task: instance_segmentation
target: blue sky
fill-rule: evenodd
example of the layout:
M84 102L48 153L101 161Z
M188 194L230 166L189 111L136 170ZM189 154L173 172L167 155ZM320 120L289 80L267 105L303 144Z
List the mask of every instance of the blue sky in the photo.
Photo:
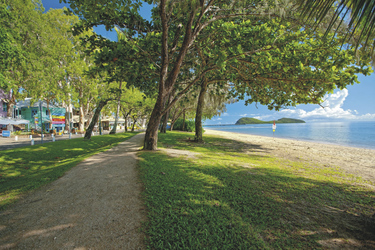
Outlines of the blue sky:
M324 98L327 100L323 103L324 109L317 105L300 105L294 108L286 109L278 112L274 111L269 111L266 106L252 104L247 106L242 102L235 103L227 106L227 111L221 115L205 121L205 125L214 124L233 124L242 117L254 117L263 120L273 120L285 117L302 119L308 121L325 121L346 120L350 121L355 120L360 120L375 121L375 72L369 76L358 75L359 84L351 85L347 87L347 89L334 91L334 94L328 95ZM59 4L59 0L41 0L47 12L51 8L62 8L65 4ZM115 40L117 36L115 32L106 31L103 26L93 29L98 33L107 38ZM146 6L142 11L149 16L150 8Z

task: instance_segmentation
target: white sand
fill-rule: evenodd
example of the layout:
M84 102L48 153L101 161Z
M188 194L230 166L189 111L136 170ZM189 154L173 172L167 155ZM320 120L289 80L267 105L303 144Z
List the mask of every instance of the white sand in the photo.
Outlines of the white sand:
M369 149L351 147L303 141L268 137L253 135L237 133L212 130L205 128L205 135L217 135L226 138L240 141L251 144L257 149L258 153L271 155L291 160L299 160L314 163L321 166L338 167L347 173L361 177L375 185L375 150Z

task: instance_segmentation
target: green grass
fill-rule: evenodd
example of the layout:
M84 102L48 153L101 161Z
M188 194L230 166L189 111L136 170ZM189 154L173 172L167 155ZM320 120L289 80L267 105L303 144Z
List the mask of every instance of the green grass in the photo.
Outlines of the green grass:
M153 152L141 152L140 157L141 178L145 186L144 197L148 211L148 221L145 226L148 248L153 249L314 249L324 248L334 239L338 238L349 244L354 239L362 243L365 248L375 244L372 225L367 224L375 210L375 194L360 178L342 173L337 169L300 162L293 162L268 156L267 149L259 146L218 138L205 136L205 143L199 144L187 140L191 133L173 133L159 134L159 147L187 150L196 153L188 157L173 157L166 155L163 151Z
M84 159L95 154L106 150L135 135L137 133L118 133L120 134L110 135L96 136L87 141L82 138L52 142L39 145L23 147L10 150L0 151L0 210L4 210L6 206L18 199L22 195L41 186L51 182L62 176L66 171L75 166Z

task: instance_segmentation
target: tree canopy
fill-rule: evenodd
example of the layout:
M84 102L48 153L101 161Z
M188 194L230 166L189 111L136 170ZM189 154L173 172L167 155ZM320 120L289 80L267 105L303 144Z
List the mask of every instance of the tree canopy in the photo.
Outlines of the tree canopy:
M342 50L341 46L345 40L341 33L337 33L332 40L327 40L322 32L303 22L294 1L270 1L248 0L226 1L217 0L205 1L175 1L171 0L149 1L91 1L61 0L70 5L71 12L80 16L82 22L74 28L76 33L100 24L105 25L108 30L116 26L128 38L118 42L110 42L99 36L87 38L94 45L102 48L96 56L96 64L110 71L121 64L125 70L128 84L140 87L151 94L157 92L156 102L147 128L144 149L156 149L158 128L162 118L179 99L194 87L201 86L202 80L215 84L220 89L230 82L233 96L246 99L247 103L256 102L277 109L287 106L294 106L301 103L320 103L324 94L356 82L356 73L370 74L368 51L362 50L355 52L349 48ZM152 22L147 21L139 15L139 7L145 3L153 3ZM165 106L166 101L174 91L173 99Z

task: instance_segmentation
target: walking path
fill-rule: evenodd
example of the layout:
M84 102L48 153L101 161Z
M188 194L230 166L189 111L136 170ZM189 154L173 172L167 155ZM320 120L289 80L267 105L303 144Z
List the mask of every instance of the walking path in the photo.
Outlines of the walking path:
M140 197L142 185L139 180L137 168L137 158L136 153L142 145L144 134L139 134L107 151L88 158L72 169L59 179L28 195L4 211L0 213L0 249L133 249L144 249L143 241L144 235L140 232L141 222L146 220L144 207Z

